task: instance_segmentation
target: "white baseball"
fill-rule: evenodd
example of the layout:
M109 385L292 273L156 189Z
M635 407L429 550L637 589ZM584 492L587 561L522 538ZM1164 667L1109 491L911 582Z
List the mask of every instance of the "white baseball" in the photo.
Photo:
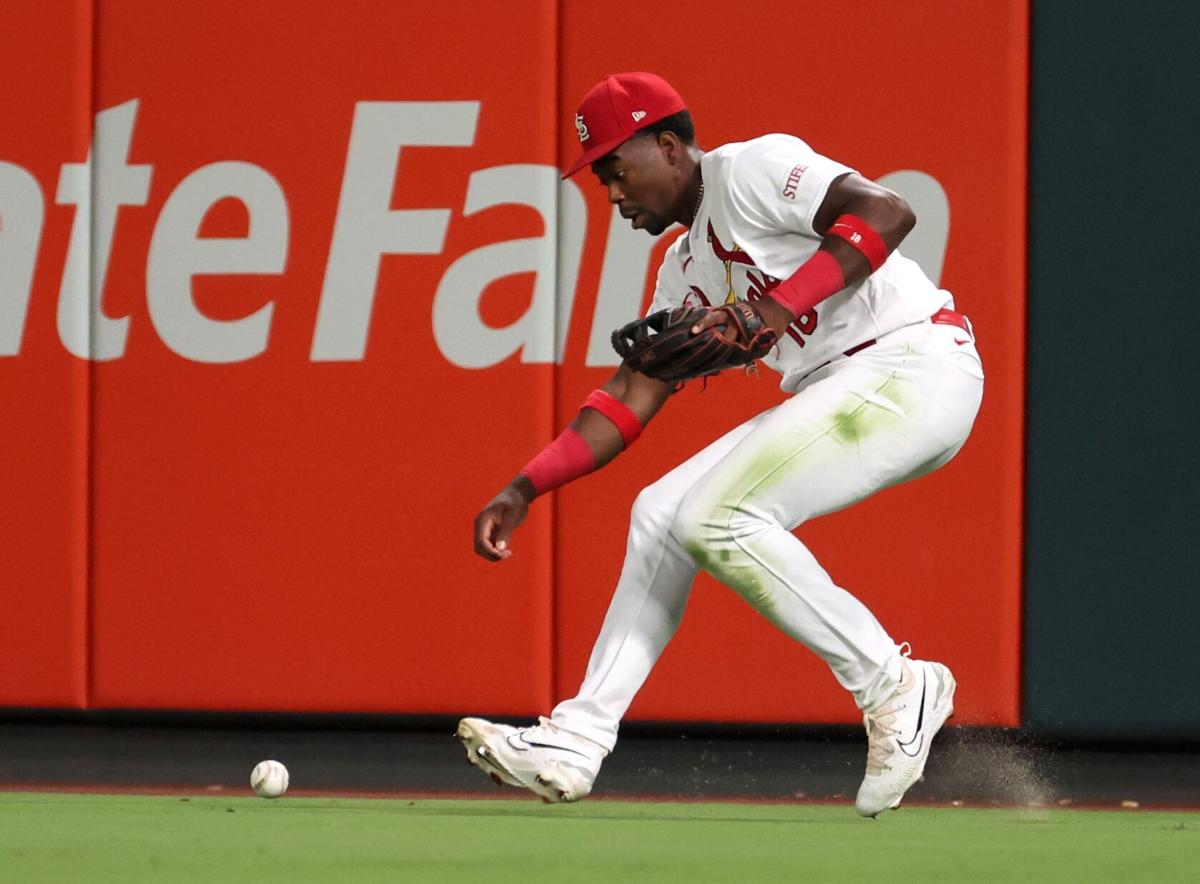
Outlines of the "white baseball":
M250 781L253 790L259 797L268 798L276 798L281 796L287 791L289 783L289 774L287 769L281 762L273 760L264 760L257 764L251 772Z

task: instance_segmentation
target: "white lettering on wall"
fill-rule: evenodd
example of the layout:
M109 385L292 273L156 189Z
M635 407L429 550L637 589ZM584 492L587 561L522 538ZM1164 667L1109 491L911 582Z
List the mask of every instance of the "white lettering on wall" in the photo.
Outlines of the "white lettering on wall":
M466 217L494 206L509 204L527 205L540 213L545 229L544 236L504 241L483 246L460 257L446 271L438 287L433 306L433 331L440 350L450 362L469 369L493 366L519 351L522 363L547 363L561 360L573 304L586 224L586 202L572 181L559 182L555 167L525 164L493 167L470 175L464 210ZM485 290L493 281L522 272L535 275L531 305L519 319L503 329L486 326L478 309Z
M650 256L659 238L633 229L627 220L621 217L618 207L614 206L611 215L585 364L590 367L619 365L620 359L610 344L612 331L640 316L642 299L646 283ZM683 233L683 227L672 227L661 235L673 238Z
M14 356L19 353L31 294L32 281L39 247L44 215L44 198L35 177L20 166L0 160L0 356Z
M463 210L466 217L505 204L536 210L545 228L542 236L492 242L451 260L435 290L430 329L445 359L463 368L484 369L516 356L524 363L562 363L568 342L588 221L587 203L574 181L560 182L554 166L516 163L479 170L469 176ZM274 307L268 298L252 314L221 321L202 314L192 294L196 275L282 274L289 250L289 211L285 193L269 171L247 162L229 161L206 165L186 176L168 197L154 227L146 257L146 295L150 321L165 344L182 358L210 364L251 360L268 348ZM313 361L360 361L365 357L383 255L441 255L453 212L449 208L393 209L391 203L404 147L468 147L474 143L480 108L479 101L387 102L362 101L355 108L309 354ZM93 140L85 162L62 164L55 202L75 207L59 295L56 325L64 348L83 359L108 360L123 356L131 318L107 316L101 308L120 207L146 205L154 166L128 162L140 102L133 100L96 113ZM46 209L40 184L25 168L0 160L0 358L20 353L38 266ZM614 366L619 362L609 343L611 331L639 314L657 238L632 230L613 208L610 215L585 355L586 366ZM949 233L950 209L944 188L930 174L902 169L878 179L912 204L919 222L901 246L935 283L940 282ZM524 273L533 277L529 306L518 319L502 329L488 326L479 310L486 291L495 281ZM234 197L247 208L250 224L245 238L199 237L204 217L217 201Z
M389 208L403 146L469 146L473 144L480 102L357 102L311 352L312 361L358 361L364 357L381 257L385 254L439 254L443 249L450 213L448 209L396 210Z
M139 102L132 100L96 114L93 140L86 162L64 164L61 169L56 198L57 204L72 204L76 207L63 274L58 305L58 326L61 341L68 351L79 357L98 360L118 359L124 352L129 322L128 317L111 318L103 314L101 304L119 208L123 205L145 205L152 174L151 165L129 165L127 161Z
M228 363L248 360L267 348L273 305L270 301L248 316L233 320L214 320L202 314L195 306L192 288L193 277L203 274L278 274L283 272L288 248L289 224L287 200L277 180L257 165L234 161L209 164L189 174L173 191L159 215L149 247L146 278L147 303L151 320L162 341L178 355L202 363ZM218 201L231 197L245 204L250 224L245 238L202 238L197 235L205 215Z
M900 170L881 177L877 183L901 195L913 209L917 218L916 226L903 241L900 247L902 254L918 263L933 283L939 286L948 240L950 219L948 198L938 180L926 173L914 170Z

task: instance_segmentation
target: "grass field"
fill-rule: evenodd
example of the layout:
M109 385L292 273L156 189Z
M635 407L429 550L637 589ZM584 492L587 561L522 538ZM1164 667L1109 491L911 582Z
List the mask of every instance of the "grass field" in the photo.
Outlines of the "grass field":
M545 806L534 801L297 798L169 797L23 793L0 793L0 882L347 882L370 881L492 882L666 882L1055 881L1195 881L1200 873L1200 815L1185 812L905 808L874 821L859 820L849 806L594 801L568 806Z

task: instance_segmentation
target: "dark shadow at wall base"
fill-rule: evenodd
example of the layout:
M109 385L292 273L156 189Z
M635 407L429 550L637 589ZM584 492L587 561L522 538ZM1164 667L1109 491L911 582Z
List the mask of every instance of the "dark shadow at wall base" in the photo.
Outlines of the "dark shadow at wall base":
M409 793L476 792L491 788L483 774L469 766L453 734L454 720L369 717L159 715L157 720L135 720L129 713L62 713L54 723L6 710L0 718L0 788L28 785L74 788L178 787L249 792L248 776L256 761L275 757L288 765L295 789ZM627 726L617 749L605 764L594 793L679 798L853 800L865 764L866 742L860 729L655 725ZM936 741L924 779L909 794L913 801L1034 806L1122 804L1200 806L1200 747L1085 745L1035 740L1014 731L948 727Z

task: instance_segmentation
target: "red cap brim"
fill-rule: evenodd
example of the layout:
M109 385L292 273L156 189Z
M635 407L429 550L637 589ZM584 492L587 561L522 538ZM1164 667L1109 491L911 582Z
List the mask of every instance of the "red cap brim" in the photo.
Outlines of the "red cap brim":
M636 132L629 135L620 135L610 140L596 145L587 149L569 168L562 176L562 180L570 177L585 167L597 161L615 150L632 137Z

